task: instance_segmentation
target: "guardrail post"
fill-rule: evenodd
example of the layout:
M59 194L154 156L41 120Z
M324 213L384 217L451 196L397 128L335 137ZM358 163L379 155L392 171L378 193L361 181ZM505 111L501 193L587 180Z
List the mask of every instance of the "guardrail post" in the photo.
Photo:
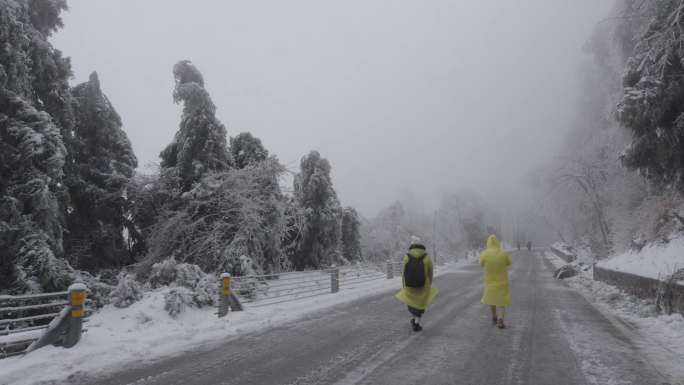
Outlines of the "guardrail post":
M392 279L394 275L394 268L392 263L391 260L388 259L386 263L386 273L387 279Z
M231 275L228 273L224 273L220 275L219 284L219 297L220 295L219 303L219 308L218 317L221 318L226 316L229 310L229 298L231 294Z
M339 292L339 269L340 268L336 267L333 263L331 271L330 269L331 285L331 293L335 293Z
M221 318L226 316L229 310L234 311L242 311L243 308L240 302L233 292L231 284L232 278L229 273L224 273L220 275L219 286L219 306L218 317Z
M75 283L68 287L70 307L70 316L68 320L69 324L63 341L63 346L67 348L73 347L80 339L82 333L82 329L84 313L84 307L86 299L86 292L87 288L85 284L81 283Z

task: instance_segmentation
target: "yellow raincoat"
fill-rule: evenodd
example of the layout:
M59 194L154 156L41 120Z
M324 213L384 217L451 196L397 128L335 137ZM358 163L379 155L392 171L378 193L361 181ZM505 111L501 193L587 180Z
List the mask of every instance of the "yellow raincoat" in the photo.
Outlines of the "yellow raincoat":
M433 264L430 258L423 249L415 248L408 251L414 257L419 257L424 256L423 260L425 269L426 279L424 287L418 288L406 287L404 281L404 270L409 260L409 255L404 256L402 271L402 288L395 296L398 300L407 305L417 309L424 310L430 305L434 298L439 292L437 288L432 287L433 273Z
M511 259L508 253L502 249L498 240L495 235L490 235L487 241L487 249L482 252L479 259L481 265L484 269L484 294L482 300L483 304L495 306L506 306L510 305L510 295L508 277L508 269L511 264Z

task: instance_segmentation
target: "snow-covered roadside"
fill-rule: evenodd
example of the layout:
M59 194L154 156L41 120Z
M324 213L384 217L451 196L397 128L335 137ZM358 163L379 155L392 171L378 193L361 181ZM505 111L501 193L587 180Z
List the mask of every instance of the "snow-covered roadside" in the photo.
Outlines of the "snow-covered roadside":
M91 376L115 370L131 364L137 365L173 355L202 346L229 342L231 336L236 337L242 334L263 330L301 318L312 312L336 305L347 303L371 295L397 290L401 284L400 277L356 284L351 288L341 287L341 292L256 308L247 306L244 312L230 313L226 318L218 319L213 308L189 308L174 319L164 309L164 289L146 293L142 300L122 310L109 305L92 316L86 326L88 330L77 346L71 349L66 349L49 346L27 355L0 360L0 385L13 385L32 384L44 381L62 381L79 373L87 373ZM472 263L472 259L450 264L437 268L436 276L455 271L467 264Z
M666 244L649 244L639 251L628 251L622 254L614 256L604 261L600 261L597 266L617 271L620 271L656 279L662 279L673 274L677 271L684 268L684 237L679 237Z
M604 314L615 317L627 325L631 325L630 329L638 333L640 339L639 344L653 359L658 365L665 365L668 372L680 377L684 380L684 369L681 365L681 357L684 357L684 317L680 314L665 315L657 313L655 305L652 301L643 300L630 295L615 287L602 282L593 280L593 272L591 268L585 271L580 270L578 275L564 280L571 287L575 289ZM557 268L567 264L552 253L547 251L544 256Z
M576 245L576 247L572 247L563 242L555 242L551 247L556 249L566 254L575 255L577 264L580 262L589 265L593 263L594 259L589 248L583 245ZM547 248L542 248L543 251Z

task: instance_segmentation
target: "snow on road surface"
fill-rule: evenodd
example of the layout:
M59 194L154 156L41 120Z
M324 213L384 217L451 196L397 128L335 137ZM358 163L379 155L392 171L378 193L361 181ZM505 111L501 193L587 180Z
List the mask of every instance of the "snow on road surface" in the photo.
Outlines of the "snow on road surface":
M343 285L339 292L272 305L253 307L248 303L243 312L232 312L226 318L218 319L215 308L189 308L174 319L164 310L164 289L148 292L142 300L125 309L107 306L92 316L86 325L87 331L77 346L71 349L48 346L27 355L0 360L0 385L17 385L38 383L42 381L62 381L77 373L86 372L90 374L102 373L119 369L130 363L138 364L173 355L181 354L186 351L225 342L225 338L267 329L295 320L317 310L350 302L379 292L397 290L401 285L400 277ZM440 267L436 271L437 277L469 262L461 261ZM4 338L19 338L15 335Z

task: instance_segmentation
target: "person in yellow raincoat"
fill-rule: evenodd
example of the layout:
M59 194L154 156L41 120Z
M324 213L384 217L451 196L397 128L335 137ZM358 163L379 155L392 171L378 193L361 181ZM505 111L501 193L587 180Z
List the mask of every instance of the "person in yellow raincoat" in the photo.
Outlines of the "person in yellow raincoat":
M509 254L501 248L500 243L495 235L490 235L487 241L487 248L481 254L479 260L480 264L484 269L484 294L482 298L482 303L490 306L494 324L501 328L505 327L504 321L505 307L510 305L510 296L508 274L508 270L511 264L511 259ZM499 310L500 318L497 314L497 307Z
M394 296L400 301L408 306L408 309L412 316L410 323L415 332L422 330L421 322L421 318L427 308L431 303L438 292L438 288L432 287L433 275L433 262L426 252L425 246L418 243L413 243L409 248L408 254L404 256L402 268L402 289ZM416 266L421 266L422 263L422 277L419 275L416 279Z

